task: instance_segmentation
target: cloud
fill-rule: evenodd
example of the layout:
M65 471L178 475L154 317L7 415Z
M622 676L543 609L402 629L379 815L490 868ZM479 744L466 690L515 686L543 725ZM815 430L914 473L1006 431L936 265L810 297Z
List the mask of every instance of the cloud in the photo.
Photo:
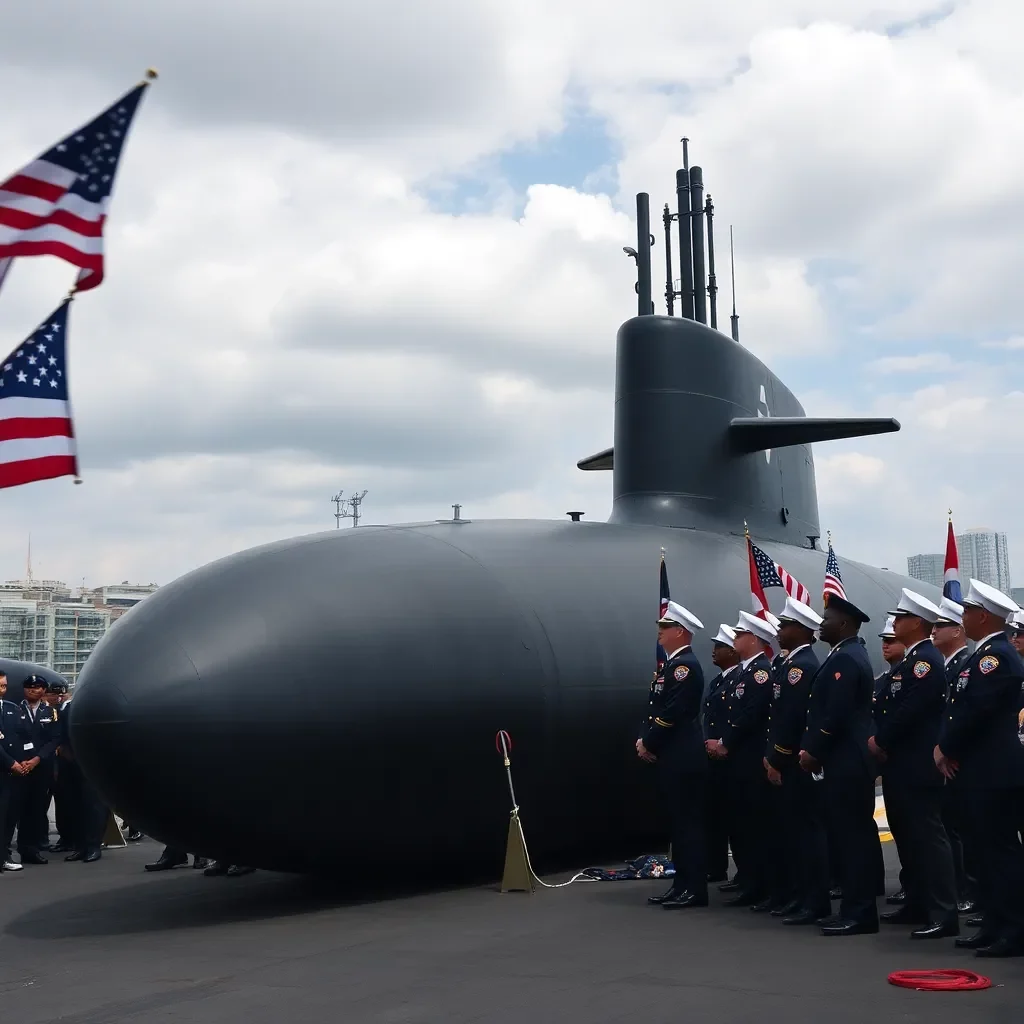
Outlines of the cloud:
M611 474L580 474L575 461L612 443L615 328L636 311L635 268L620 250L635 243L634 193L649 191L655 223L654 296L662 309L661 203L672 201L682 135L715 200L720 326L729 318L728 225L734 225L741 340L780 373L812 415L899 415L901 433L815 446L823 522L847 556L899 567L911 548L935 549L945 510L1020 533L1021 488L1003 465L1022 412L1017 284L1024 269L1018 241L1024 225L1024 77L1012 43L1024 15L990 1L943 7L921 0L792 0L693 7L637 0L627 16L655 32L623 32L623 7L608 0L339 4L294 0L286 14L261 0L157 1L132 7L54 0L13 10L0 40L0 86L14 101L0 115L0 147L14 163L29 158L131 85L148 63L161 69L129 139L107 228L108 282L73 306L70 368L85 484L59 481L7 492L0 564L19 574L30 528L38 573L92 581L167 578L246 545L333 526L331 494L365 489L367 523L443 517L459 501L467 517L522 515L558 518L574 507L603 519L611 506ZM0 296L0 331L14 343L53 307L74 278L68 266L20 260ZM573 190L543 165L581 116L608 136L575 147ZM523 187L500 176L503 158L526 145L536 178Z

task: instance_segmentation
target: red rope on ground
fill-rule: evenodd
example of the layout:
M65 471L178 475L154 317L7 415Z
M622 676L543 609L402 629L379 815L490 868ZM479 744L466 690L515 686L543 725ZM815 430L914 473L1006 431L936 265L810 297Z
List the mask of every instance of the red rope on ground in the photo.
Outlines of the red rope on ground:
M971 971L959 969L945 969L925 971L897 971L888 976L889 984L924 991L969 991L987 989L992 984L990 979Z

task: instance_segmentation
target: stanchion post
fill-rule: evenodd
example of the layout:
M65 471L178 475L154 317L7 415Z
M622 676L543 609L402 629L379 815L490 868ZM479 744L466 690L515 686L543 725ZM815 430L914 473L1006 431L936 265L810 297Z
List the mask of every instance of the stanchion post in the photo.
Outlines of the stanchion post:
M510 735L503 730L496 735L496 747L502 755L512 802L503 875L500 890L503 893L515 891L533 894L536 890L526 851L525 842L511 776L510 753L512 744Z

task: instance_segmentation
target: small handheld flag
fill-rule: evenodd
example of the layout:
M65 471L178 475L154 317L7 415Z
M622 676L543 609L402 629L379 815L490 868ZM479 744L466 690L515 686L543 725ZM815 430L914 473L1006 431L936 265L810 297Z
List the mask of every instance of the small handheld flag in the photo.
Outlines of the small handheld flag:
M829 531L828 536L828 551L824 577L823 594L823 604L827 605L830 595L834 595L843 600L847 599L842 580L838 562L831 544L831 535Z
M104 280L104 248L103 231L120 156L138 104L150 80L157 74L150 70L146 79L87 124L73 132L0 183L0 287L14 258L44 255L54 256L80 268L76 289L81 292L98 286Z
M949 516L943 578L943 596L957 603L961 603L961 590L959 576L958 553L950 509Z
M66 355L69 297L21 344L14 349L0 365L0 489L65 476L78 476L77 455L69 397Z

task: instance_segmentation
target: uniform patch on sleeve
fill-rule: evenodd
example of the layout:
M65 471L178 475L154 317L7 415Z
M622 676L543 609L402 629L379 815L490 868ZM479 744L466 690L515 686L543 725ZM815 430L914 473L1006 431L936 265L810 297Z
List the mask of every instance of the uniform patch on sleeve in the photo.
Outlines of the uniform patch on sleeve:
M678 681L684 680L689 674L689 668L684 665L679 665L674 670L674 678Z
M980 671L984 674L988 674L995 670L1000 665L997 656L987 655L980 659L979 664Z
M922 678L928 674L930 670L930 665L925 661L917 661L913 667L913 674L918 678Z
M756 671L753 678L754 678L755 682L761 685L768 681L769 677L769 673L765 670L761 669Z
M795 684L799 682L802 677L803 673L802 669L798 668L792 668L789 672L787 677L790 684Z

